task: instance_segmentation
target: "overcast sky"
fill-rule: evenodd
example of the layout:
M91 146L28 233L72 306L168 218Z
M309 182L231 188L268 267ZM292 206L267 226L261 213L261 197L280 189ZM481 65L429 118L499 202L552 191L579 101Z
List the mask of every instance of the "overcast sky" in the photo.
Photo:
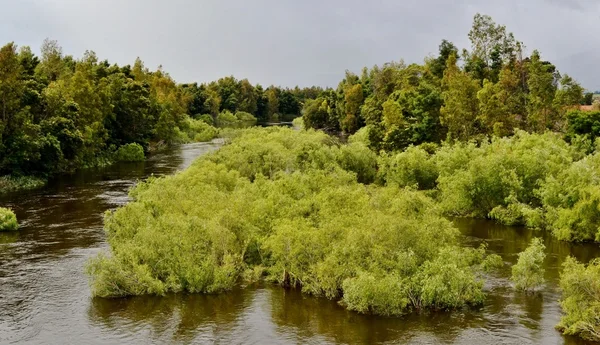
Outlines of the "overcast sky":
M335 87L347 69L357 72L363 67L403 58L407 62L422 62L425 55L437 53L437 48L442 39L448 39L462 49L470 46L467 35L475 13L490 14L497 23L506 25L527 48L540 50L542 57L555 63L562 73L573 75L585 88L600 91L600 0L362 0L66 0L0 0L0 42L31 46L37 52L45 37L58 40L66 53L80 58L85 50L94 50L100 58L123 64L132 64L138 55L151 69L161 65L179 82L208 81L229 75L268 85L299 86L318 85Z

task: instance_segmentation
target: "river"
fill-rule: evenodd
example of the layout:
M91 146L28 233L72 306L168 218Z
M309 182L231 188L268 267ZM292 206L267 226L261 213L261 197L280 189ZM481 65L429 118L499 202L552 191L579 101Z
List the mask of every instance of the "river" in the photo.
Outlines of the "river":
M526 229L502 226L483 220L454 220L464 235L465 245L477 246L485 240L490 250L501 255L507 264L504 270L490 278L486 286L488 296L484 306L475 310L428 313L397 318L366 316L347 311L332 301L305 296L296 291L270 286L253 286L214 296L180 294L163 297L140 297L108 300L91 298L84 269L86 261L107 247L102 226L103 213L128 202L127 192L137 181L152 175L168 175L185 168L196 158L219 147L218 143L186 144L167 152L151 156L147 162L119 164L104 169L83 171L51 181L45 189L0 196L0 205L14 208L22 227L18 233L0 233L0 344L316 344L514 344L585 344L576 338L563 336L553 328L560 318L558 274L562 261L570 254L585 262L600 255L598 245L578 245L555 241L547 235ZM516 262L518 252L524 250L532 237L543 235L547 247L546 284L541 293L530 295L515 292L509 284L510 265Z

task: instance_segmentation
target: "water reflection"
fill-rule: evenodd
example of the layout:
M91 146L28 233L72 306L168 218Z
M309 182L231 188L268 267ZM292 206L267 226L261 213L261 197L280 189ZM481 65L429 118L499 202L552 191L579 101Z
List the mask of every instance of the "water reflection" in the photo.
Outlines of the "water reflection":
M188 343L193 340L219 339L220 335L232 332L241 313L248 308L251 302L252 291L240 290L231 293L216 295L171 295L164 297L140 297L114 300L100 299L93 299L88 314L91 322L99 327L122 334L124 338L128 339L128 343L144 343L148 341L139 337L140 333L149 329L152 341L170 343Z

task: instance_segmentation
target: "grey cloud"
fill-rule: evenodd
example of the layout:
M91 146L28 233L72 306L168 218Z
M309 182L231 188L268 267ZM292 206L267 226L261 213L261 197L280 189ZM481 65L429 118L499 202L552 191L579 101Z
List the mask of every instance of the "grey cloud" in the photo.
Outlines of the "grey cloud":
M179 81L209 81L229 74L263 84L335 86L347 69L359 72L362 67L402 59L408 62L421 62L426 55L435 54L441 39L451 40L460 48L469 48L468 34L473 15L478 12L489 14L499 23L503 24L531 49L538 48L545 58L555 62L561 71L571 74L590 89L600 89L600 71L590 68L588 61L598 61L600 46L594 42L598 26L598 12L575 10L594 6L599 0L560 1L556 0L515 0L495 1L473 0L378 0L366 1L352 0L306 1L284 0L227 1L161 0L0 0L0 8L9 10L0 23L0 42L14 41L18 44L39 47L45 36L57 39L67 53L79 56L87 49L95 50L99 56L121 64L131 63L139 55L151 69L161 64ZM566 5L574 10L564 11Z
M563 7L570 8L570 9L582 11L597 10L600 5L600 0L546 0L548 3Z

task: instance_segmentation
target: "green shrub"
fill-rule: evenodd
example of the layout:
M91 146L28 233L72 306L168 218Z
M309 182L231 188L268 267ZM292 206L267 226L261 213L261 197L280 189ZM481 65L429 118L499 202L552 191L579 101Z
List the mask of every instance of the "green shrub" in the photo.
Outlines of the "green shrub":
M436 186L436 181L438 177L438 171L435 163L429 153L419 147L410 146L405 151L397 154L381 156L379 163L380 168L379 173L379 178L388 185L396 185L400 187L412 187L423 190L432 189Z
M563 292L561 300L561 307L564 314L556 327L566 335L574 335L590 341L600 341L600 259L592 260L587 266L578 262L573 257L568 257L563 264L563 269L560 278L560 286Z
M136 143L131 143L120 146L115 153L114 158L116 161L129 162L135 162L144 161L145 157L143 148L140 144Z
M196 120L194 119L188 118L184 123L180 132L178 141L182 143L199 142L207 142L217 137L219 131L214 127L201 119Z
M237 128L239 124L239 120L238 119L234 114L229 111L223 111L217 116L216 121L218 127L226 128L227 127L233 128Z
M111 254L94 258L88 266L93 294L102 297L179 292L214 293L231 289L243 279L252 281L261 278L282 285L300 288L305 293L340 300L351 310L390 315L402 314L418 308L448 309L482 303L482 282L476 278L486 259L483 249L460 249L457 229L443 216L433 200L416 191L358 183L359 176L373 176L371 152L360 144L353 144L351 154L325 134L311 130L301 131L279 128L253 128L240 131L234 139L220 150L196 161L190 168L173 176L151 179L136 186L130 193L132 202L106 216L105 227ZM369 164L348 164L352 159L363 160Z
M302 117L297 117L293 119L292 123L294 128L297 129L302 130L300 129L305 129L304 122Z
M463 144L442 147L435 156L440 174L438 183L441 194L441 206L450 214L464 216L486 217L490 216L502 221L513 224L524 224L530 222L526 216L531 214L528 208L538 208L543 204L537 192L548 178L558 175L570 166L578 153L557 135L549 132L542 135L530 134L518 130L512 138L495 138L489 143L483 143L478 148L473 144Z
M348 142L351 143L361 143L367 147L371 148L371 143L369 139L369 134L370 126L368 125L361 128L352 135L351 134L348 138Z
M519 254L518 262L512 267L512 280L517 290L527 291L531 291L541 286L544 282L544 271L543 264L545 257L545 246L540 238L534 238L527 249Z
M377 172L377 155L365 145L360 143L353 143L348 145L344 145L340 147L337 157L338 164L344 169L356 173L357 175L358 182L367 184L374 182Z
M241 111L239 111L235 113L235 118L236 116L237 120L243 123L251 125L255 124L257 120L257 118L251 114L247 112Z
M206 123L207 124L213 126L215 125L213 116L210 114L202 114L202 115L198 117L198 121L199 120Z
M0 231L14 231L18 230L18 224L16 216L12 210L6 208L0 207Z
M592 142L598 137L600 136L600 111L581 111L578 110L574 111L570 111L567 115L567 124L566 137L570 142L578 136L583 136L587 138Z
M573 164L556 176L548 177L540 191L546 215L548 225L558 239L572 241L587 241L591 240L600 241L600 211L598 207L600 200L600 176L596 173L600 168L600 153L597 153Z

